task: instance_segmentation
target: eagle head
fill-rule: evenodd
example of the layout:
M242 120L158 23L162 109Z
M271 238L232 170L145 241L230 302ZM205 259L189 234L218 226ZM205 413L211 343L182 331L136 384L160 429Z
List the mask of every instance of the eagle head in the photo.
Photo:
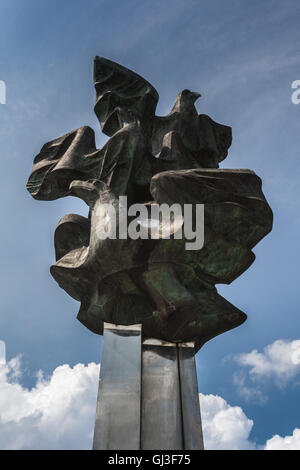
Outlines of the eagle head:
M178 112L191 111L195 109L194 105L195 101L202 95L199 93L190 91L190 90L185 89L178 94L171 112Z

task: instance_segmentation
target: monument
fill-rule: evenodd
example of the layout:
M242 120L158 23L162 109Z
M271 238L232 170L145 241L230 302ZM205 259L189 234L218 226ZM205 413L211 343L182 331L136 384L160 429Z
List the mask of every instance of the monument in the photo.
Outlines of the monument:
M158 94L151 84L137 74L110 60L96 57L94 64L94 81L96 92L95 111L102 130L110 138L102 149L96 149L94 131L89 127L82 127L45 144L36 158L26 188L36 200L52 200L70 195L83 199L89 207L89 218L74 214L65 215L59 222L55 232L56 263L51 267L51 275L67 293L80 302L78 320L93 332L103 336L101 368L94 437L94 449L203 449L203 444L194 354L210 339L242 324L247 315L219 295L214 285L220 283L229 284L246 270L256 258L251 249L272 229L272 212L262 192L260 178L251 170L219 169L219 163L226 158L232 139L231 128L215 122L207 115L197 113L194 103L201 95L184 89L177 97L170 113L166 116L155 116ZM193 246L184 228L189 223L193 235L199 217L205 233L202 242ZM170 208L168 221L162 217L162 206Z

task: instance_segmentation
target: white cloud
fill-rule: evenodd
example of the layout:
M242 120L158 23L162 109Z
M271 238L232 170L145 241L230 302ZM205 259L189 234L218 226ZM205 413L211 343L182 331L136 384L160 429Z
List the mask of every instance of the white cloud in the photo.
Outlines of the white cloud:
M200 394L200 401L204 441L205 449L209 449L225 450L254 449L255 445L248 439L254 422L246 416L241 408L237 406L231 406L220 396Z
M42 373L38 374L36 385L30 390L22 386L18 381L21 375L20 358L15 358L7 363L0 361L0 449L90 449L92 445L92 438L96 405L96 400L99 370L99 365L91 363L86 366L81 363L71 367L67 364L57 367L49 378L45 379ZM253 425L253 421L247 417L241 407L229 405L221 396L200 394L201 411L205 446L206 449L255 449L256 445L249 438ZM295 429L293 436L281 437L276 435L267 441L265 448L270 449L300 448L300 430Z
M264 348L262 353L256 350L253 350L249 353L244 353L235 357L236 360L241 366L250 367L249 373L251 378L255 380L260 378L265 379L274 379L276 385L281 388L285 386L289 380L295 377L300 371L300 340L289 341L280 339Z
M268 401L268 397L257 387L253 387L252 385L247 384L247 376L243 371L239 371L233 375L233 381L237 388L239 395L244 398L248 402L255 402L260 404L264 404Z
M91 445L96 403L97 385L99 370L99 365L92 363L86 366L78 364L72 368L68 365L63 365L56 368L49 379L45 380L40 372L38 376L36 386L30 390L23 387L17 381L20 363L19 359L14 359L8 363L0 363L0 449L89 449Z
M5 362L6 358L6 349L5 342L1 340L0 341L0 363L3 362Z
M296 428L295 428L293 432L293 435L282 437L278 435L276 435L270 439L266 442L265 450L300 450L300 429Z

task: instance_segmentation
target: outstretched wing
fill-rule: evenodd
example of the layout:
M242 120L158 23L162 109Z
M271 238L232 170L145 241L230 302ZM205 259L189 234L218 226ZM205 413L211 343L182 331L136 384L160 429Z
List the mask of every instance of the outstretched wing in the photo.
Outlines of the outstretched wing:
M152 85L134 72L114 62L104 58L96 56L94 63L94 83L96 91L96 104L94 109L101 126L102 131L107 135L111 136L122 127L122 119L120 111L130 112L144 124L152 123L155 113L157 102L159 97L157 92Z
M200 114L198 118L199 125L198 130L199 133L201 150L208 151L210 155L214 155L216 162L220 162L226 158L228 154L228 150L231 145L232 141L232 130L230 126L223 125L218 123L214 121L208 116L204 114Z
M27 184L27 188L30 193L35 199L44 200L52 200L69 195L70 191L69 186L73 180L87 180L90 178L95 178L99 175L102 162L101 157L101 151L96 150L94 132L89 126L84 126L45 144L38 155L34 158L34 165Z

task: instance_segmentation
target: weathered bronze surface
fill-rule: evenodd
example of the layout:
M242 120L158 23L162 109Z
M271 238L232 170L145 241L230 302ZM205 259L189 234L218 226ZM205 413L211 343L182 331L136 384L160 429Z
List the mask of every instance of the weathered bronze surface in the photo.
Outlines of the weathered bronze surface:
M40 200L51 200L70 195L83 199L91 207L88 219L74 214L65 215L59 223L55 233L56 262L51 268L51 273L62 288L81 303L78 319L93 332L102 334L103 322L123 325L142 324L144 336L175 342L195 341L197 348L214 336L236 327L245 321L246 315L218 294L215 285L219 283L229 284L247 269L255 259L252 249L272 228L272 212L262 192L260 178L251 170L219 170L219 163L226 158L231 142L231 128L217 123L204 114L198 115L194 103L200 95L185 89L179 94L169 115L161 117L154 115L159 94L147 81L133 72L107 59L96 57L94 71L96 94L95 111L103 131L110 138L101 150L96 149L94 131L89 127L80 128L45 144L36 158L26 187L33 197ZM205 237L203 249L196 251L185 250L185 240L165 239L148 240L116 239L98 239L97 230L102 222L99 218L99 208L104 202L117 205L118 197L127 195L129 203L205 204Z

